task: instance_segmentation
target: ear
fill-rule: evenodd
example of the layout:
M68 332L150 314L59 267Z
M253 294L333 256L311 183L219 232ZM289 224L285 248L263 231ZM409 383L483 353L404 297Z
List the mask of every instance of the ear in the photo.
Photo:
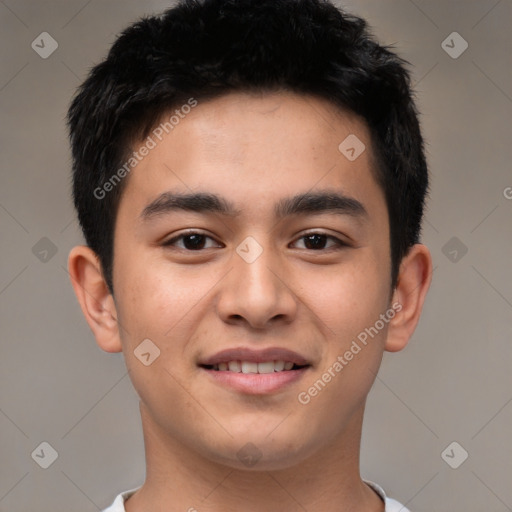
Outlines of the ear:
M397 313L389 323L385 350L392 352L400 351L406 346L416 327L420 317L426 295L431 282L432 272L432 260L431 255L427 247L421 244L414 244L402 260L396 287L393 294L392 304L397 304L396 309ZM402 307L399 310L398 304Z
M104 279L100 262L95 252L87 246L76 246L70 252L68 259L68 269L73 287L84 315L96 339L98 345L106 352L120 352L122 348L118 328L116 307L112 296Z

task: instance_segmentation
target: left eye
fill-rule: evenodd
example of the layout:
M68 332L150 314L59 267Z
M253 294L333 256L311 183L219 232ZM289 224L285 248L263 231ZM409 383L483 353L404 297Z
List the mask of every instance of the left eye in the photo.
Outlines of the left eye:
M333 236L321 233L309 233L304 235L297 240L304 240L304 245L306 249L318 250L322 250L326 249L325 245L329 239L330 240L333 241L333 246L336 247L346 246L346 244L337 238Z

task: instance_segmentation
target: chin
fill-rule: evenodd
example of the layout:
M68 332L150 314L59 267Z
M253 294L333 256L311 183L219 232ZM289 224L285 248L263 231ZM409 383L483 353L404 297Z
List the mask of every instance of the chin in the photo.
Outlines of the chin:
M258 435L252 429L245 435L238 435L229 440L228 444L212 449L212 447L205 448L204 453L209 452L209 458L216 462L234 469L250 471L260 471L283 470L298 465L314 453L315 449L315 443L308 442L297 432L284 431L279 434L268 434L271 430L265 431Z

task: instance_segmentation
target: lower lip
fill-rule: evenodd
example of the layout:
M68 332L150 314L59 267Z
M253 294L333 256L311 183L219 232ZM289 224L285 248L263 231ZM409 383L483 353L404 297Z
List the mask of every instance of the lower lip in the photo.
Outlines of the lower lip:
M304 367L300 369L262 374L251 373L247 374L228 371L219 371L202 368L209 376L217 382L222 385L243 393L256 395L259 394L269 394L277 391L301 379L309 367Z

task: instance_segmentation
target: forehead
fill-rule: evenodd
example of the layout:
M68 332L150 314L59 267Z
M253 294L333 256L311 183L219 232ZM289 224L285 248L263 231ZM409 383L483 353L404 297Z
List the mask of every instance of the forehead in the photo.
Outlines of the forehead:
M328 101L314 97L281 92L264 94L233 93L202 103L174 118L173 129L162 130L172 113L166 113L162 118L159 132L152 131L149 136L153 147L129 175L121 202L141 211L160 194L170 190L211 192L224 197L228 195L243 215L249 204L254 205L250 213L268 213L282 197L313 191L317 188L337 191L356 198L362 203L383 202L383 195L375 180L371 169L374 164L369 131L365 123L354 114L341 111ZM135 151L147 142L141 141L132 147Z
M203 156L228 157L234 161L241 160L246 156L273 157L284 165L293 159L305 158L305 163L327 149L327 154L340 155L339 150L340 136L352 134L369 143L370 139L368 130L363 120L351 112L342 111L327 100L315 97L286 92L265 93L267 94L232 93L200 104L172 132L182 141L195 139L196 151L180 154L184 158ZM286 152L293 147L294 153Z

